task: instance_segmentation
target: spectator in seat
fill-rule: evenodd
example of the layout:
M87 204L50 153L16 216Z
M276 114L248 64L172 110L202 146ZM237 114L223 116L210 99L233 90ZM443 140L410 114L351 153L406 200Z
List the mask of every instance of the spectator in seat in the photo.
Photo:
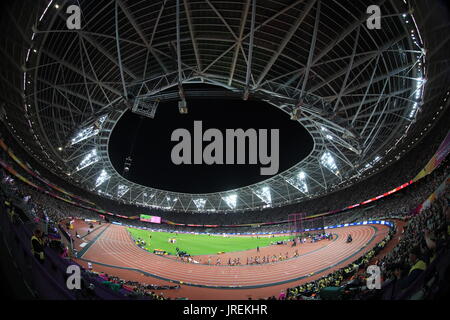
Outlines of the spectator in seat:
M44 241L42 233L42 231L38 229L36 229L33 234L31 238L31 251L32 253L38 261L42 263L45 261L44 248Z
M402 280L404 277L405 269L403 265L399 263L395 263L388 267L388 271L392 271L392 277L385 282L382 287L382 300L393 300L400 293L402 289L401 285Z
M422 253L420 249L420 247L414 247L410 253L409 254L409 260L412 265L412 266L409 271L408 275L403 282L402 287L403 288L407 288L426 270L427 266L427 265L422 259Z
M11 223L15 224L17 221L17 215L15 211L15 208L12 206L11 206L7 208L7 212L10 219Z
M446 199L447 203L446 211L445 215L446 219L447 231L446 237L449 238L450 236L450 199Z

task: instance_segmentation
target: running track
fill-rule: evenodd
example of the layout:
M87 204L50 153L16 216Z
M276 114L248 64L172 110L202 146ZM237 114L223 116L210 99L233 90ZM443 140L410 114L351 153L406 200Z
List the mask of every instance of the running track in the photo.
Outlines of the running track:
M131 240L125 227L114 225L108 225L99 235L84 254L82 260L120 269L130 269L153 276L158 279L176 282L181 282L186 285L207 288L237 290L252 289L283 285L287 287L310 281L320 275L327 274L357 259L372 248L385 237L389 230L387 226L377 225L367 225L333 229L333 233L338 235L337 239L324 246L308 251L308 244L300 245L300 257L271 264L246 266L213 266L184 263L149 253L136 246ZM349 244L345 243L348 233L352 234L353 242ZM270 249L278 246L271 246Z

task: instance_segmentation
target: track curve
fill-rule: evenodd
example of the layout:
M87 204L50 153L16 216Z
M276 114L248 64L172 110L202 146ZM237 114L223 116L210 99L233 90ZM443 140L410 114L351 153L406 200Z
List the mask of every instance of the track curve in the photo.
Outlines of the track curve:
M83 260L123 269L138 271L164 280L182 283L188 285L209 288L229 288L248 289L274 286L304 279L325 271L332 272L343 264L348 263L357 259L372 248L385 237L389 230L388 226L376 225L364 225L333 229L333 233L337 234L337 239L319 248L311 246L315 244L301 244L300 257L263 265L223 266L184 263L149 253L138 247L132 242L125 227L110 224L91 245L81 258ZM349 244L345 242L348 233L352 234L353 242Z

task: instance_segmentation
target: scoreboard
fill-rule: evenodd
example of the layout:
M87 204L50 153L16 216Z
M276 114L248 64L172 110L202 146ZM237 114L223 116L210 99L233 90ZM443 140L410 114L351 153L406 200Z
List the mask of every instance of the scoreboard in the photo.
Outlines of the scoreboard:
M153 216L141 214L140 217L140 221L154 223L160 224L161 222L161 217L155 216Z

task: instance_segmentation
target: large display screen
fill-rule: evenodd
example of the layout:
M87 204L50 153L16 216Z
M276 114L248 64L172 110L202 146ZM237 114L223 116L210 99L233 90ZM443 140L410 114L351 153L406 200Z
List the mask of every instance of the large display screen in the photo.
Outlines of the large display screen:
M161 217L155 216L153 216L141 214L140 217L140 221L154 223L160 224L161 222Z

